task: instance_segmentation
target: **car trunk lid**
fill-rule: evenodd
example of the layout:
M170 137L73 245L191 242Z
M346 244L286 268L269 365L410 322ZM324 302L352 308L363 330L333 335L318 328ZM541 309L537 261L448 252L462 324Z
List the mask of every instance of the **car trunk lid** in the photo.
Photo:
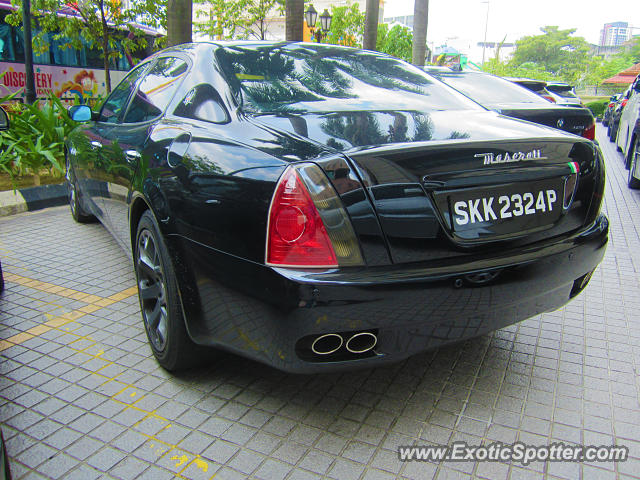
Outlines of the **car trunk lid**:
M493 249L517 247L575 231L596 217L592 212L594 200L599 205L601 197L601 166L596 147L588 141L565 139L548 140L532 139L528 140L497 140L489 142L444 142L425 146L411 146L395 149L374 149L350 155L368 191L389 246L393 262L398 263L447 258Z

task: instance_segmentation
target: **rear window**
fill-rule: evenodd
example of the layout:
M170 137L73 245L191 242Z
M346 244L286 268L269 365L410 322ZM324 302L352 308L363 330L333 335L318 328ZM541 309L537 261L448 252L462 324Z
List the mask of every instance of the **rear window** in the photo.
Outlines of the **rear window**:
M548 106L549 102L526 88L504 79L495 76L482 73L466 72L460 73L448 73L438 74L437 77L447 84L451 86L482 105L496 104L521 103L543 104L542 105Z
M341 47L321 45L247 45L222 47L215 53L233 91L241 101L243 110L256 113L284 113L404 110L408 111L465 110L482 108L457 92L444 86L419 69L405 62L380 54Z
M547 85L547 89L555 94L560 96L564 98L578 98L574 92L572 87L568 85Z

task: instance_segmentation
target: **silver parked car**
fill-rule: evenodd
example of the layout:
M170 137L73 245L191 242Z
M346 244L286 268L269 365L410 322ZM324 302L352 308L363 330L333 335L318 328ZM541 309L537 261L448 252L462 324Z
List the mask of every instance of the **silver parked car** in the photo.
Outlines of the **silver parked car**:
M551 82L546 82L546 89L551 97L554 99L556 104L570 106L584 106L576 93L573 86L563 82L549 81Z
M626 168L630 169L628 180L629 187L634 188L640 188L640 156L640 75L638 75L630 87L630 94L621 114L618 127L617 135L615 139L616 146L623 154Z

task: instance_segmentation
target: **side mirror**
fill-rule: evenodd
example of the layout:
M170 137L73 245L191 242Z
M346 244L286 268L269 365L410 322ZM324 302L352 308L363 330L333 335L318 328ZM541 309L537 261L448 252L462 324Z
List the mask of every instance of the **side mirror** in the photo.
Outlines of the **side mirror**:
M10 125L8 116L5 110L1 107L0 108L0 131L8 130Z
M636 80L636 82L633 87L634 91L639 92L640 92L640 80Z
M88 121L92 119L92 111L88 106L84 105L76 105L69 107L68 112L70 118L75 121L80 122L84 122Z

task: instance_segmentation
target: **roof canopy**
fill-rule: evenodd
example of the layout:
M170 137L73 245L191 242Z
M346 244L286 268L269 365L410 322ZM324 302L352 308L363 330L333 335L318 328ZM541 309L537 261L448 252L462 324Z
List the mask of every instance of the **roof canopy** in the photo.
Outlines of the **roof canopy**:
M640 63L638 63L627 69L620 72L614 76L607 79L602 82L604 84L619 84L630 85L640 73Z

